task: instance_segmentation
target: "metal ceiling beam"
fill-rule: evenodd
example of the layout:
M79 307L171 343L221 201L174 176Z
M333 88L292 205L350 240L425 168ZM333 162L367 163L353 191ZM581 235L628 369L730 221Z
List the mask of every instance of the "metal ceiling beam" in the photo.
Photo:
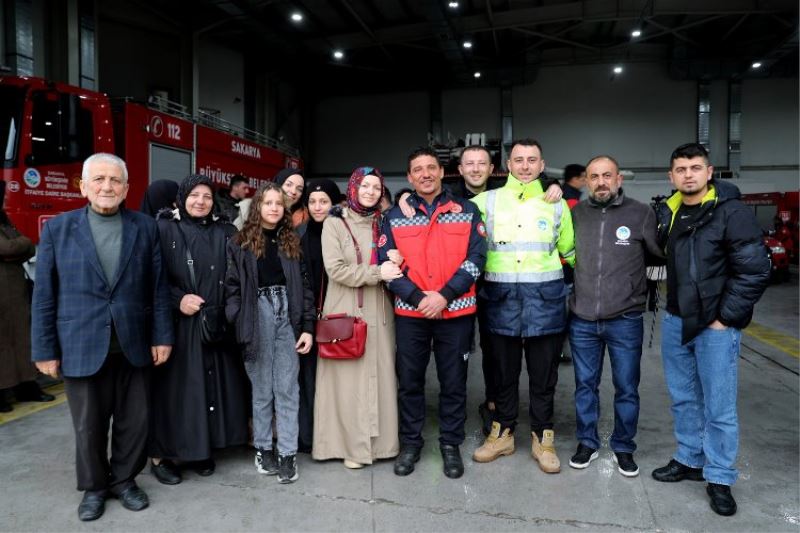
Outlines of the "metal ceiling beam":
M630 4L630 7L620 7L619 0L594 0L590 2L574 2L497 12L493 12L493 24L484 14L461 17L455 22L462 33L471 34L511 28L575 21L626 20L640 20L641 12L638 5ZM758 0L707 0L703 2L689 3L682 0L658 0L649 16L663 16L680 14L689 15L723 16L751 14L776 14L797 11L797 5L794 0L774 0L767 4ZM373 31L382 44L393 44L429 38L436 30L437 25L431 22L423 22L396 26ZM349 49L374 46L374 40L360 32L331 36L342 46ZM317 39L310 39L308 43L315 46Z
M486 0L485 5L490 27L494 45L496 55L500 55L499 45L495 29L494 28L494 19L491 4L491 0Z
M667 32L673 34L676 38L695 46L700 46L698 42L684 35L677 30L672 28L670 28L657 22L651 17L647 17L643 20L648 24Z
M561 38L553 35L521 27L514 27L513 30L522 33L537 36L549 40L558 42L572 46L589 50L595 51L599 48L575 41Z
M720 42L724 42L749 16L748 14L744 14L738 19L720 39Z
M394 57L393 57L373 31L360 16L353 7L348 0L339 0L339 1L351 15L356 22L360 25L364 32L372 38L375 43L389 60L395 61Z
M704 24L708 22L722 18L727 15L712 15L702 19L680 25L669 30L664 30L660 32L652 34L646 34L636 39L636 44L640 43L677 31ZM615 49L629 46L633 43L625 42L606 48L609 49ZM647 24L651 22L646 19Z

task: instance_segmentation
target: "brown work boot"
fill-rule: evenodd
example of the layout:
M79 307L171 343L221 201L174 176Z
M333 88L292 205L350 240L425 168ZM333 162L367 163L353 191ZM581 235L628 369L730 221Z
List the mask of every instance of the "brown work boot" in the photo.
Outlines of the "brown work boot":
M501 434L500 430L501 426L496 420L492 425L491 431L481 447L476 450L473 455L473 460L480 463L485 463L493 461L501 456L513 454L515 449L514 442L514 436L510 433L510 429L506 428Z
M531 452L533 457L539 463L539 467L546 473L556 473L560 472L560 462L556 454L554 443L554 430L544 430L543 433L542 441L540 442L535 432L532 432L532 448Z

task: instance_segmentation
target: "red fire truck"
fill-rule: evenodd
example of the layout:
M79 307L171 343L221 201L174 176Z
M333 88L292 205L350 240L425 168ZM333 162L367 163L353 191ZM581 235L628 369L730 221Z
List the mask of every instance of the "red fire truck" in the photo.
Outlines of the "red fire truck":
M232 175L240 174L248 178L251 190L270 179L280 168L300 168L302 164L297 151L286 145L205 114L194 116L179 105L163 100L153 100L147 104L137 103L129 99L113 99L104 94L37 78L0 76L0 140L4 149L2 178L6 183L5 210L20 231L37 242L44 222L59 213L85 205L79 186L83 159L96 152L115 153L124 159L128 165L130 187L126 202L131 208L138 208L149 183L157 179L179 180L193 172L208 175L217 186L227 186Z

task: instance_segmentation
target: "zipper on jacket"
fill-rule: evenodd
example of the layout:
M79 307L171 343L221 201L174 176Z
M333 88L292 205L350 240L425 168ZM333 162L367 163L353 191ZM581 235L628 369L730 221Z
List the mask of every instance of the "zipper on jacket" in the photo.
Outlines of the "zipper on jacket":
M596 304L596 312L595 319L599 321L601 300L600 296L602 279L603 250L604 228L606 221L606 208L602 208L601 213L601 221L599 235L598 258L597 269L598 267L598 275L595 292L596 292L595 298Z

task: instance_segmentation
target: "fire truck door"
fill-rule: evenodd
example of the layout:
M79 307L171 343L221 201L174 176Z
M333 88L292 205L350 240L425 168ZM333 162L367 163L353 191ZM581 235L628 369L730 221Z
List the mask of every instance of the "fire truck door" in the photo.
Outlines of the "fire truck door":
M186 176L192 173L192 155L190 151L182 150L150 143L150 167L149 183L161 179L167 179L179 182L183 180Z

